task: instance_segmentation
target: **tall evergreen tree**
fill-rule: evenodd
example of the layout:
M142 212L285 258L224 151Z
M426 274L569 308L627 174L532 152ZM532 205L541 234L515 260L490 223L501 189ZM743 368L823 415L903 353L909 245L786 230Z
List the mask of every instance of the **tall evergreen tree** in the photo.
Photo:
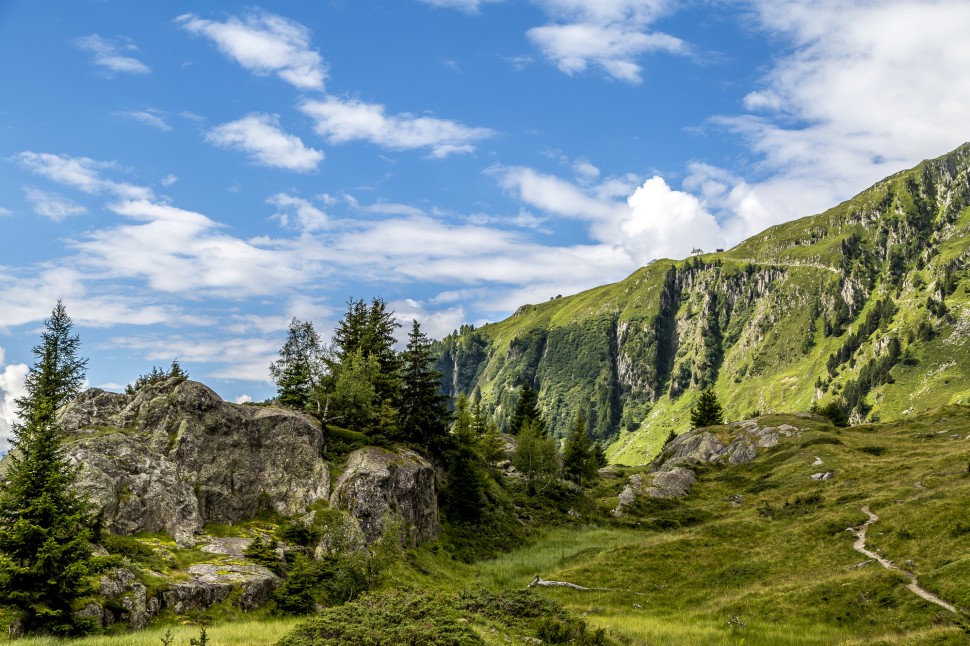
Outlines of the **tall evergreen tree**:
M444 506L446 512L452 520L465 521L474 521L480 517L484 501L485 478L482 458L477 449L477 444L469 402L465 394L460 394L456 401L451 445L446 455L447 473Z
M77 395L83 382L86 360L78 357L79 337L71 334L73 323L59 300L50 319L46 320L41 344L32 349L36 359L26 378L27 395L17 400L19 421L14 427L13 447L5 485L0 493L0 603L17 608L21 612L20 621L25 631L41 631L65 635L81 632L84 626L72 615L72 602L87 593L92 532L87 504L74 489L75 473L66 460L62 447L62 433L56 422L56 410Z
M713 390L709 389L702 392L697 402L691 412L691 427L696 429L708 426L723 424L723 410Z
M289 324L287 338L279 352L279 359L270 364L270 373L278 388L278 397L281 404L300 409L312 408L320 413L320 401L314 401L314 396L326 370L325 353L318 334L310 321L301 321L294 317Z
M442 374L434 369L435 360L430 341L420 328L419 323L415 320L410 331L406 348L401 357L403 363L399 415L400 430L406 440L429 448L438 453L442 448L441 444L447 438L450 415L447 408L447 397L440 392Z
M487 418L483 406L482 406L480 393L477 393L472 402L470 411L471 415L473 432L476 437L480 438L484 436L487 430Z
M527 424L532 423L541 434L545 434L545 423L538 408L538 394L528 381L521 385L520 393L509 424L509 433L517 436Z
M380 367L374 386L380 401L396 405L400 396L401 380L401 359L395 349L394 330L401 326L393 319L393 312L388 310L386 302L379 298L373 298L369 307L362 300L354 299L348 300L348 309L334 333L335 371L349 358L359 351L366 357L375 357Z
M537 420L530 420L525 423L517 437L518 444L513 463L516 469L525 475L529 494L535 494L538 484L549 484L559 473L559 457L555 441L547 436Z
M579 409L572 425L571 431L563 450L563 471L566 478L581 486L590 482L595 479L598 467L595 463L592 444L588 432L588 426L584 411Z

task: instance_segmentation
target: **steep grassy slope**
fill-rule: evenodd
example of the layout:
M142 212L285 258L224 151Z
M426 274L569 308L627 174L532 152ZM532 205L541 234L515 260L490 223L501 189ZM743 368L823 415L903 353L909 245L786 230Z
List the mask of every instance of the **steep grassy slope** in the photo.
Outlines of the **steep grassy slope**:
M688 426L688 412L699 389L713 387L733 420L757 412L805 410L816 400L838 399L857 421L893 418L937 405L970 401L970 384L964 376L970 365L970 281L965 270L970 254L970 144L890 178L825 213L773 227L728 251L680 261L657 260L620 282L537 305L524 305L509 319L477 329L467 326L438 343L439 361L450 394L478 392L500 426L507 424L521 382L529 381L540 390L541 406L555 434L562 435L578 409L583 408L598 438L613 443L608 454L615 463L634 464L649 461L671 429L679 433Z

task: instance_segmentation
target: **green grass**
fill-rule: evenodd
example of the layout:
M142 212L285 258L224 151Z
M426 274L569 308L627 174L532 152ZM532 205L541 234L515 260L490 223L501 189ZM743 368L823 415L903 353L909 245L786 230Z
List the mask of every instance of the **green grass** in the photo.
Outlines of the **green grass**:
M172 646L188 646L190 639L199 637L200 627L196 625L177 625L152 627L141 631L117 635L101 635L69 640L46 637L26 638L8 642L14 646L159 646L167 630L171 630L173 638ZM247 621L239 621L209 626L206 631L212 646L243 646L269 644L274 643L294 628L301 619L288 617Z

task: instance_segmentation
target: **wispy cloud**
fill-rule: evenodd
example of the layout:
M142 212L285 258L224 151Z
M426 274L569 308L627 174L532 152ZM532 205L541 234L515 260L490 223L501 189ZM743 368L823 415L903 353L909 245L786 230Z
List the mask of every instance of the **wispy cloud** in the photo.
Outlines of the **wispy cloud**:
M204 19L190 13L177 17L176 22L191 33L205 36L214 42L222 53L231 58L248 70L259 75L275 74L284 81L302 90L322 90L326 74L326 65L318 52L311 49L311 31L303 25L272 13L256 10L240 18L233 16L222 22Z
M494 132L488 128L470 127L454 121L432 117L417 116L407 113L387 116L384 105L367 103L357 100L342 100L332 96L322 100L306 100L300 106L301 111L316 120L315 131L332 143L343 143L356 140L363 140L386 148L402 150L409 149L430 148L432 157L442 158L452 154L467 153L475 150L475 142L493 136Z
M459 9L468 13L478 13L483 5L497 2L501 2L504 0L420 0L424 3L436 7Z
M692 166L691 183L704 190L710 207L730 223L730 240L734 243L775 223L823 210L892 173L953 148L967 140L966 106L970 104L970 43L964 29L970 22L970 4L958 0L869 2L844 2L840 0L757 0L752 3L760 26L775 38L790 43L788 54L777 57L759 87L745 97L746 114L716 118L712 121L740 135L757 157L757 175L768 178L748 183L733 173L701 164Z
M129 41L125 40L118 41L106 39L96 34L78 38L74 41L77 47L92 54L94 63L105 70L110 76L119 73L148 74L151 70L147 65L131 55L139 49Z
M278 116L274 115L253 113L239 120L219 125L206 133L205 140L217 146L239 150L246 153L252 160L262 165L300 172L310 172L316 170L320 161L325 157L323 152L305 146L299 137L286 133L280 128Z
M539 4L552 19L551 23L528 30L527 35L531 42L563 72L570 75L586 71L591 64L603 69L611 77L633 83L641 82L642 68L638 61L645 54L659 52L682 54L688 51L686 43L677 37L650 29L653 22L674 8L671 0L537 0Z
M283 193L279 193L270 197L266 202L279 209L273 217L279 220L284 228L295 228L305 232L311 232L326 228L329 219L326 214L312 204L308 200Z
M10 211L12 210L6 208L0 207L0 217L8 216L13 215L13 211Z
M24 191L26 198L32 203L34 212L53 221L60 221L70 216L88 212L85 207L55 193L46 192L38 189L26 187Z
M15 160L25 168L58 183L70 186L88 194L108 193L124 199L150 199L154 196L149 188L132 184L105 179L102 175L103 170L117 168L116 164L109 162L100 162L90 158L25 151L14 156Z
M147 126L163 131L171 131L172 127L161 117L159 112L154 110L145 110L141 111L125 111L113 113L119 116L134 120Z
M178 177L173 174L167 174L160 182L164 187L168 187L174 184L178 181Z
M237 379L258 382L266 382L270 379L268 368L270 362L277 357L279 346L275 340L262 337L244 337L230 338L211 336L201 333L192 336L182 335L153 335L116 337L111 340L111 346L139 351L149 361L166 362L177 356L181 362L210 364L215 367L201 377Z

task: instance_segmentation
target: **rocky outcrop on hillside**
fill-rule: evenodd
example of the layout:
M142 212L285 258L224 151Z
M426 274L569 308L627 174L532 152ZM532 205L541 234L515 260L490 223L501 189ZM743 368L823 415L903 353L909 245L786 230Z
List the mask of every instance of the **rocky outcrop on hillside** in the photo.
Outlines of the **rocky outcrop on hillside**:
M368 544L381 537L387 518L397 515L407 523L408 541L413 544L430 541L437 537L439 526L438 510L435 489L435 470L429 461L410 450L396 452L376 447L365 447L350 454L343 472L334 487L330 502L334 507L348 511L358 522Z
M329 466L320 456L323 432L315 420L297 412L270 407L245 406L228 403L201 383L176 378L143 387L133 396L93 389L83 393L60 413L60 422L68 436L66 449L69 460L80 467L78 486L104 513L105 526L113 533L166 532L185 544L208 522L235 523L269 509L286 516L304 512L311 503L329 498Z
M694 429L674 438L650 465L646 473L637 473L630 476L627 484L619 495L617 507L612 511L615 516L623 516L627 508L634 504L639 497L664 498L681 498L688 495L692 486L697 482L696 469L706 464L724 462L734 465L750 462L756 458L759 450L777 446L780 437L798 437L802 431L788 423L775 426L762 426L757 418L727 425L720 437L709 429ZM721 440L726 437L727 445Z

